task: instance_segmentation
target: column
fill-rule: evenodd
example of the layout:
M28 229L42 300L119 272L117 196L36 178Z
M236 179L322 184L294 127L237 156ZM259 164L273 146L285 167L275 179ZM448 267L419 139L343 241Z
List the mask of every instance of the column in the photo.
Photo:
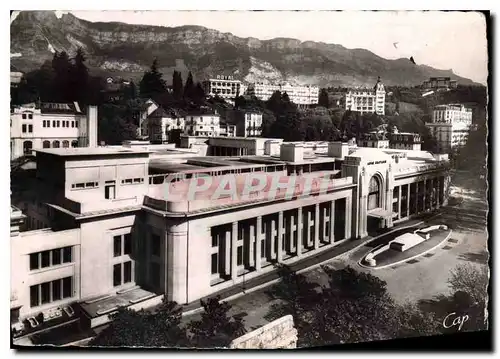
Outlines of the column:
M268 244L269 252L269 260L272 260L276 258L275 243L275 238L276 224L275 220L271 216L270 225L270 236Z
M311 238L310 228L311 226L312 217L312 213L310 209L308 209L307 212L307 220L305 228L306 228L305 232L307 247L309 248L313 243L313 238Z
M296 228L297 234L297 257L301 258L302 254L302 238L303 218L302 207L298 207L297 222L297 230Z
M258 272L261 268L261 251L262 231L262 217L258 216L256 220L256 237L255 258L255 268Z
M232 223L231 244L231 275L232 279L236 279L237 275L237 248L238 226L238 222L236 221Z
M283 211L279 211L278 216L278 228L277 233L278 237L277 244L277 262L282 262L283 254Z
M319 236L320 218L319 203L316 203L315 206L314 226L314 248L315 250L319 248Z
M231 231L226 230L225 232L224 251L225 259L224 274L228 276L232 275L231 274Z
M291 211L289 219L289 234L290 232L289 239L289 247L288 249L289 253L293 253L295 251L294 244L294 220L295 220L294 216L293 211Z
M426 192L427 188L426 184L427 180L424 180L423 183L423 211L425 212L427 209L426 200L427 202L427 194Z
M346 204L345 209L346 207L345 216L345 239L347 239L351 237L352 215L352 198L347 196L346 200Z
M335 241L334 235L335 219L334 220L335 212L335 200L332 200L330 204L330 220L329 237L330 243L334 243Z
M415 182L415 205L414 203L415 207L415 214L418 214L419 210L418 212L418 205L419 201L418 200L418 196L419 182Z
M254 254L255 256L255 248L256 240L255 231L255 227L253 223L252 222L249 226L249 234L248 255L248 266L250 267L254 267L255 265Z
M406 200L407 204L406 209L407 217L409 217L410 213L410 185L408 182L407 187L407 202Z
M188 301L187 294L187 284L188 262L187 256L188 250L188 233L186 224L182 224L177 226L171 226L167 231L165 238L166 245L163 248L164 252L165 270L164 276L160 277L164 284L165 292L169 300L184 304ZM84 287L86 283L79 283Z
M321 242L326 243L328 243L330 241L329 232L327 232L327 223L329 226L330 222L328 214L328 208L327 206L323 206L322 213L323 214L322 227L323 228L320 235L322 239L321 238Z
M401 184L398 189L398 219L400 219L402 218L401 213L401 205L402 191Z

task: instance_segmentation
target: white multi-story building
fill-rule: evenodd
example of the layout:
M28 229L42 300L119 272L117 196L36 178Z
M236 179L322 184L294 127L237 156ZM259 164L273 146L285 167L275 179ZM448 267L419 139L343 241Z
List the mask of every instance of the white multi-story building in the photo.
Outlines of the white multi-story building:
M441 151L447 152L455 147L465 145L467 141L468 136L472 123L472 109L468 108L461 104L449 104L445 105L435 106L432 117L432 121L426 124L437 141Z
M208 113L189 113L185 118L184 133L188 135L201 136L220 136L220 117L218 114Z
M185 127L185 116L179 116L174 113L169 113L165 110L159 106L154 112L149 115L147 119L148 129L148 135L150 143L166 143L170 141L170 135L173 130L178 130L184 133Z
M288 265L304 263L340 244L366 237L369 233L446 205L448 182L447 161L426 152L357 147L338 142L327 143L327 151L317 155L308 151L304 143L276 143L279 155L272 155L265 144L270 139L230 138L208 138L218 146L215 152L224 157L193 157L185 152L166 151L161 154L145 148L54 148L41 150L36 157L36 175L25 179L25 183L13 181L11 217L11 274L10 307L14 338L36 338L41 332L73 323L79 318L82 326L96 327L110 321L110 315L122 307L137 309L159 304L163 298L182 304L194 305L202 298L231 288L237 290L244 284L248 288L262 284L262 276L273 272L276 262ZM256 197L213 196L214 190L231 178L237 190L245 188L255 173L269 181ZM199 187L195 199L187 194L192 178L211 177L213 187ZM276 178L293 181L295 193L287 199L289 193L271 185ZM319 179L305 191L306 175ZM164 190L170 184L178 190L174 194ZM324 178L329 178L328 187L323 187Z
M379 79L373 89L353 89L348 91L345 95L343 102L344 108L347 110L358 112L362 114L367 113L375 113L379 115L385 115L385 98L386 92L384 86Z
M256 97L263 101L267 101L275 91L286 92L290 99L290 101L298 105L310 105L317 104L319 99L319 87L315 86L306 86L292 85L287 83L283 84L254 83L248 86L247 93Z
M72 103L42 103L38 106L31 104L21 106L13 108L11 112L11 125L10 129L11 141L11 160L25 155L32 155L34 150L45 148L52 148L87 147L91 145L97 145L97 106L89 106L85 109L81 109L77 102Z
M227 76L219 75L214 79L209 79L203 82L203 88L206 96L217 96L222 98L226 100L234 100L234 98L240 95L244 95L245 90L240 80L236 80L231 76Z

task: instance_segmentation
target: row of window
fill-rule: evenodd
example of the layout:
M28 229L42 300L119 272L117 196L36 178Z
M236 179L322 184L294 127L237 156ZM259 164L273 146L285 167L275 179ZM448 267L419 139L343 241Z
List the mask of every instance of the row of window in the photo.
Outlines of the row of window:
M99 186L99 183L97 182L88 182L84 183L80 183L72 184L72 188L75 189L91 188L95 188Z
M56 140L52 142L52 148L60 148L61 142L57 140ZM43 148L51 148L51 142L47 140L43 141ZM62 147L65 148L69 148L70 146L70 142L66 140L62 141ZM71 143L71 147L75 148L78 147L78 142L77 140L73 140Z
M22 124L22 133L32 133L33 131L33 125L29 124L30 125L24 124Z
M125 179L121 180L121 183L124 184L133 184L142 183L144 182L144 178L128 178L130 179Z
M23 113L22 115L22 119L33 119L33 114L31 113Z
M72 246L39 252L33 253L30 254L30 270L36 270L53 266L56 266L65 263L72 263Z
M52 120L52 127L57 128L61 127L61 123L63 128L70 128L70 124L71 124L71 128L78 128L78 121L74 121L62 120L64 121L56 120ZM49 120L43 120L42 125L42 127L46 128L50 128L51 126L51 121Z
M69 298L73 296L73 277L66 277L64 278L55 280L48 282L43 283L30 286L30 307L36 307L45 304L54 302L62 299Z

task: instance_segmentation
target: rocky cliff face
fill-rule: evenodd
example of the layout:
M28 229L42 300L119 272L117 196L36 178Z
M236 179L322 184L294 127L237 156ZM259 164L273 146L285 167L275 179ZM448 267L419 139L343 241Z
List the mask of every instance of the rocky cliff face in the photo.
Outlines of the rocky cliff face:
M437 70L427 66L416 66L406 59L386 60L364 49L347 49L342 46L309 41L303 42L295 39L279 38L263 41L253 38L243 38L198 26L184 26L175 28L117 23L93 23L79 19L68 13L58 19L52 11L24 11L11 23L11 53L17 55L10 58L14 65L24 71L34 70L53 57L53 52L64 50L72 54L80 45L85 49L92 72L115 75L138 80L156 57L167 80L170 81L173 69L182 70L184 77L190 70L198 80L219 74L231 75L242 80L251 81L288 81L292 83L326 86L356 86L373 85L379 75L387 85L417 85L431 76L449 76L465 84L473 81L455 76L451 70Z

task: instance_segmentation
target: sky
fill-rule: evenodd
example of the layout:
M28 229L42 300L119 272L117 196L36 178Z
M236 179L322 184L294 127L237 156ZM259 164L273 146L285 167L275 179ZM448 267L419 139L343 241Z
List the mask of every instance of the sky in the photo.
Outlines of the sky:
M263 40L278 37L296 38L302 41L318 41L342 45L347 48L364 48L384 58L392 59L413 57L417 64L424 64L440 69L452 69L454 73L486 85L488 73L487 66L488 60L485 18L480 13L466 12L380 11L376 12L364 11L261 11L257 12L245 11L131 11L70 11L77 17L85 20L106 22L113 21L164 26L199 25L225 32L229 32L240 37L253 37Z

